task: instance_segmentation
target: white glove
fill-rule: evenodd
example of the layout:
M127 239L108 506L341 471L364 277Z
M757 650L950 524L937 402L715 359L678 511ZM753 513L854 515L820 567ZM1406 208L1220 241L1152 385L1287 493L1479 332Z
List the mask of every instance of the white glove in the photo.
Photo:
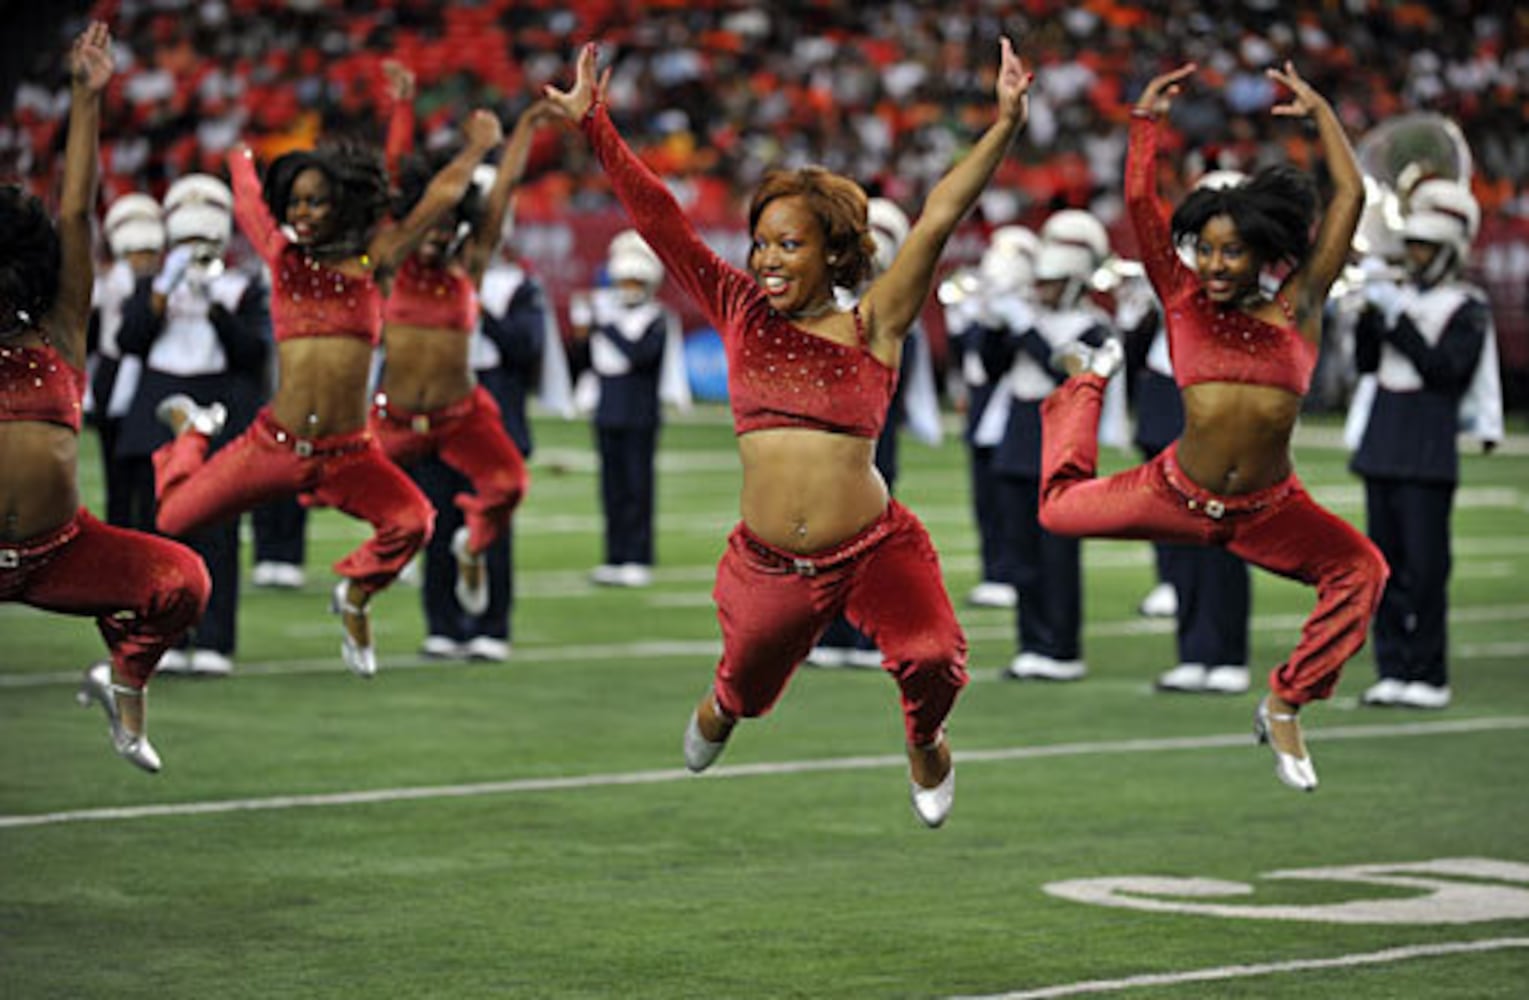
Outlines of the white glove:
M1370 280L1364 285L1364 297L1366 302L1381 312L1388 327L1394 326L1402 306L1400 287L1394 282L1383 280Z
M183 244L172 249L166 257L159 273L153 280L152 289L155 294L167 297L184 277L193 260L195 248L189 244Z
M569 310L570 321L574 326L587 327L593 322L593 309L587 293L575 293L570 297Z

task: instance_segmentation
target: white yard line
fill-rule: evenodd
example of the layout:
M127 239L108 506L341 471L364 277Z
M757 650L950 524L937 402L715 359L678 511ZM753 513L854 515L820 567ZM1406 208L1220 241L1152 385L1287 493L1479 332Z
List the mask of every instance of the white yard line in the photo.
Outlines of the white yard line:
M505 795L678 782L698 779L683 768L513 780L457 785L415 787L213 801L71 810L37 814L0 815L0 830L60 824L370 804ZM1085 742L956 752L958 763L999 762L1063 757L1245 747L1250 743L1247 733L1194 737ZM1529 729L1529 715L1384 725L1330 727L1307 735L1308 741L1412 737ZM908 766L903 754L712 767L701 781L820 772L864 770Z
M1138 988L1162 987L1195 982L1208 982L1297 972L1393 963L1421 958L1485 952L1513 948L1529 948L1529 938L1500 938L1482 940L1443 942L1392 948L1374 952L1354 953L1319 959L1292 960L1251 965L1234 965L1167 973L1146 974L1109 980L1092 980L1035 989L980 996L962 996L951 1000L1037 1000L1114 992Z

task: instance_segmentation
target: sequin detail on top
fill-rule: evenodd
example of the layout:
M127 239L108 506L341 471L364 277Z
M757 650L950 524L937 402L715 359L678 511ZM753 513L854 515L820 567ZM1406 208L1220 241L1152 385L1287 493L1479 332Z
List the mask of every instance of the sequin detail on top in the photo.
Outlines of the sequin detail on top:
M1319 350L1293 326L1276 326L1235 308L1222 308L1209 301L1197 274L1183 262L1172 242L1168 215L1157 199L1155 182L1157 139L1156 122L1150 119L1132 117L1126 176L1126 204L1138 239L1146 272L1164 307L1169 346L1176 383L1182 388L1210 381L1270 386L1304 396L1309 389Z
M369 272L363 276L352 276L311 258L303 249L287 240L271 215L250 157L237 151L229 155L230 174L235 195L234 213L242 231L272 272L271 308L274 339L278 342L305 337L345 337L363 340L374 346L380 342L383 298L379 287Z
M0 422L21 421L37 421L61 425L79 433L82 421L82 402L86 381L86 373L73 367L51 346L0 346Z
M736 434L769 428L807 428L873 439L880 434L897 380L897 370L882 363L863 344L844 345L800 329L771 307L753 277L722 260L701 240L662 181L638 159L615 130L603 105L595 104L583 122L583 129L635 226L665 264L667 275L681 286L721 334L727 355L729 392Z
M452 267L442 268L426 266L411 256L398 270L384 308L386 322L431 329L445 330L469 335L478 327L479 305L471 280L460 270Z

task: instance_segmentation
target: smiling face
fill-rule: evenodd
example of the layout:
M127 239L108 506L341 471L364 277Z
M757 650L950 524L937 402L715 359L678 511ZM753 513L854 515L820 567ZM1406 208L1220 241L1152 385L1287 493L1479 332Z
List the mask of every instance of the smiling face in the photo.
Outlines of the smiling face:
M772 307L787 315L809 313L832 301L832 287L822 224L802 197L793 195L772 199L760 213L754 230L749 265Z
M1262 263L1252 249L1243 240L1230 216L1222 214L1210 218L1202 228L1194 245L1194 259L1197 272L1209 299L1214 303L1227 304L1239 301L1257 288Z
M330 181L321 169L310 167L299 172L293 180L286 207L285 221L296 232L296 242L301 245L323 244L331 239L337 218Z

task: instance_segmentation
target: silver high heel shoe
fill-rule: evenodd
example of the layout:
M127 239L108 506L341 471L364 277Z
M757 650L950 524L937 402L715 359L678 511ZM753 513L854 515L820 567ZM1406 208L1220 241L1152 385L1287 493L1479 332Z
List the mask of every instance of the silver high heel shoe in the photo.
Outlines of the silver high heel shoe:
M482 555L475 556L468 550L469 530L465 525L456 530L451 540L451 551L457 562L457 576L453 592L462 610L468 615L479 616L487 609L489 601L489 591L486 561Z
M1268 695L1258 702L1254 719L1254 732L1257 742L1268 745L1276 758L1275 772L1280 782L1294 789L1308 792L1316 790L1318 781L1310 756L1298 757L1280 750L1273 742L1270 722L1299 722L1296 713L1270 713L1268 706Z
M369 643L364 645L354 639L344 621L343 616L347 614L359 616L365 619L368 614L367 609L353 605L347 600L348 580L342 579L337 584L331 596L330 612L342 616L342 657L348 669L360 677L371 678L378 672L374 645Z
M701 731L699 718L700 706L698 705L689 720L683 737L683 751L687 769L695 773L703 772L721 755L736 723L729 723L722 739L715 741L707 739ZM713 710L720 719L727 720L726 716L713 700Z
M130 733L124 725L117 702L117 694L141 694L134 689L113 683L111 677L111 666L104 661L91 666L86 672L76 696L77 704L88 709L92 702L98 702L105 711L114 748L119 755L146 772L157 773L161 770L161 759L144 733Z
M936 786L929 788L922 786L916 781L910 781L912 806L919 819L931 828L937 828L942 825L949 814L953 805L954 793L954 764L953 759L945 776ZM936 749L947 740L943 731L930 749Z

